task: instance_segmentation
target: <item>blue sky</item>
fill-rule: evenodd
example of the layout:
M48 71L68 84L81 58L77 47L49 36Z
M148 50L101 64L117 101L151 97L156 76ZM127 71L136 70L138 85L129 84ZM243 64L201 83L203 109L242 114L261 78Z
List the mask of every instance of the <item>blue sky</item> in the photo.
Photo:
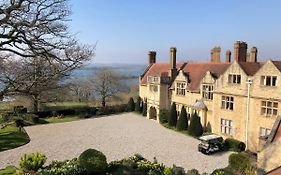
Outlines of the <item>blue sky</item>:
M222 59L225 59L225 49L232 49L234 41L239 40L247 41L248 47L257 46L259 50L258 57L262 59L281 59L281 0L271 0L269 1L261 0L172 0L96 0L71 0L70 3L73 11L72 20L70 24L71 31L76 33L81 42L85 43L94 44L97 42L95 63L147 63L147 54L148 50L157 50L157 62L169 61L169 48L173 46L178 48L178 60L208 61L211 48L215 46L221 46L222 50Z

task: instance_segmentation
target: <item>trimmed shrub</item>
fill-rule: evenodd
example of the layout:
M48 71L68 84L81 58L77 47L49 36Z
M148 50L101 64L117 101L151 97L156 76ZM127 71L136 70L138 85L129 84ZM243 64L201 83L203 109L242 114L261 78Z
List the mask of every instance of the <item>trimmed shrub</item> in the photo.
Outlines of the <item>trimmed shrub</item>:
M81 175L86 174L86 170L80 165L76 157L75 159L63 161L54 161L48 166L40 171L38 172L42 175Z
M197 137L201 136L203 133L203 128L200 121L200 117L198 116L196 112L192 115L190 123L190 125L188 129L188 133L192 136Z
M172 167L170 175L186 175L184 168L173 165L173 167Z
M226 169L218 169L214 170L211 174L212 175L232 175L234 174L230 171Z
M169 116L168 121L169 126L174 127L176 127L177 121L177 114L175 102L174 104L173 102L171 107Z
M238 140L230 138L227 138L225 141L225 148L231 151L237 152L241 152L244 151L246 146L245 143L242 142Z
M27 113L27 108L26 108L23 106L15 106L14 109L14 114L23 114Z
M105 173L107 168L107 163L106 156L101 152L94 149L89 149L85 151L79 156L79 161L80 165L86 169L88 175L94 174Z
M127 108L127 104L120 104L122 105L107 106L97 109L96 115L107 115L112 114L125 112Z
M19 161L19 165L22 170L27 173L32 172L37 172L45 163L47 159L45 155L40 153L33 153L26 155L26 154L22 157L21 157Z
M192 170L188 170L186 174L187 175L200 175L199 171L196 169L190 169Z
M185 130L189 129L188 128L188 120L186 110L184 106L183 106L181 110L181 112L179 118L177 122L176 129L180 131Z
M142 114L143 116L147 116L147 103L143 103L143 109Z
M135 104L133 99L132 96L129 100L128 104L127 109L128 112L135 111Z
M138 96L135 107L135 111L141 113L142 112L141 107L141 98L139 97Z
M24 126L24 120L20 118L16 118L18 119L15 119L15 123L16 127L19 127L20 128Z
M160 109L159 114L159 119L160 123L165 124L163 123L168 123L169 111L170 110L164 109Z
M237 172L243 172L247 169L246 168L250 166L250 161L249 156L248 158L245 154L239 153L234 153L229 156L229 164L230 168Z

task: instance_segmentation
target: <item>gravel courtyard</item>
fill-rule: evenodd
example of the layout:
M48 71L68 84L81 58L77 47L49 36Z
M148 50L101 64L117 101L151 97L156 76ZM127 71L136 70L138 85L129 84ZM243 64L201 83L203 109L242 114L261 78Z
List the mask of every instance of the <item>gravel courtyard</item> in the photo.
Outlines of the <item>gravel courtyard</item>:
M202 154L197 151L198 140L165 128L154 121L149 120L133 113L128 113L124 114L106 117L89 119L64 123L32 126L25 128L32 141L24 146L11 150L0 152L0 168L10 165L14 165L18 166L18 161L20 157L27 153L37 152L41 152L47 155L49 163L52 160L60 160L71 159L80 155L80 153L89 148L93 148L102 151L107 157L108 161L119 159L138 153L151 160L156 157L158 161L170 166L174 164L184 167L186 170L194 168L200 171L209 173L218 168L222 168L227 166L229 153L221 153L208 156Z

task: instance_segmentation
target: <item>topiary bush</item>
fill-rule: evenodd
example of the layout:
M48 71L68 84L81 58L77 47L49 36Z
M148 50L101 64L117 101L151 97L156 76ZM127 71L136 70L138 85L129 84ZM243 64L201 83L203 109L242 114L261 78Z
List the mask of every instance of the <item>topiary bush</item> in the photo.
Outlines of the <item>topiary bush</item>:
M203 133L203 128L200 121L200 117L198 116L196 112L192 115L190 123L190 125L188 129L188 133L192 136L197 137L201 136Z
M186 174L187 175L200 175L199 171L196 169L190 169L192 170L188 170Z
M163 123L168 123L169 111L170 110L164 109L160 109L159 114L159 119L160 123L165 124Z
M187 116L188 118L185 107L183 106L181 110L181 112L178 120L176 125L176 129L180 131L185 130L189 129L188 128L188 120Z
M250 166L250 161L249 157L242 153L234 153L229 156L229 164L230 168L237 172L243 172L247 169L246 168Z
M232 151L236 152L240 152L244 151L246 146L245 143L242 142L238 140L231 138L227 138L225 141L225 145L224 145L226 149Z
M81 175L86 174L86 169L81 166L78 161L76 157L75 159L62 161L54 161L48 166L40 171L38 172L42 175Z
M168 125L172 127L176 127L177 121L177 114L176 107L175 103L172 103L172 104L169 115L168 121Z
M89 149L85 151L79 156L79 162L82 167L85 168L88 175L95 174L105 173L107 168L107 163L106 156L101 152L94 149Z
M135 104L133 98L131 97L128 102L127 109L128 112L135 111Z
M141 106L142 104L141 99L142 98L138 97L135 105L135 111L141 113L142 111Z
M143 105L143 109L142 114L143 116L147 116L147 103L144 102Z
M24 171L22 172L28 173L37 172L45 163L47 159L45 155L37 152L37 153L26 154L22 157L20 158L19 163L20 168Z

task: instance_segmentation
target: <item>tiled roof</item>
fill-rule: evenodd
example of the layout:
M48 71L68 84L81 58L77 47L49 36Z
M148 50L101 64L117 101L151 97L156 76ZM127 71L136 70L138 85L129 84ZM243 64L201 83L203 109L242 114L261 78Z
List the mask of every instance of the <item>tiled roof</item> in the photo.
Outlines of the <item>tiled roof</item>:
M279 116L277 117L272 129L270 134L268 138L266 146L267 146L271 143L281 138L281 117Z
M281 166L277 168L272 170L265 175L280 175L281 173Z
M281 70L281 61L272 61L275 66L279 69L280 72Z
M168 63L154 63L154 64L150 66L150 67L146 72L144 75L141 80L141 84L146 84L147 82L147 77L152 76L160 77L161 75L164 76L168 76L169 71L170 67L170 64ZM177 69L178 69L185 63L177 63Z
M230 63L225 63L221 62L217 63L213 62L191 62L187 64L186 65L183 69L184 72L188 73L190 82L187 87L187 90L191 91L195 91L199 90L201 81L207 72L210 71L213 76L218 77L225 72L228 67L229 67Z
M254 62L238 62L238 63L244 71L248 76L252 76L260 69L263 64L264 63Z

